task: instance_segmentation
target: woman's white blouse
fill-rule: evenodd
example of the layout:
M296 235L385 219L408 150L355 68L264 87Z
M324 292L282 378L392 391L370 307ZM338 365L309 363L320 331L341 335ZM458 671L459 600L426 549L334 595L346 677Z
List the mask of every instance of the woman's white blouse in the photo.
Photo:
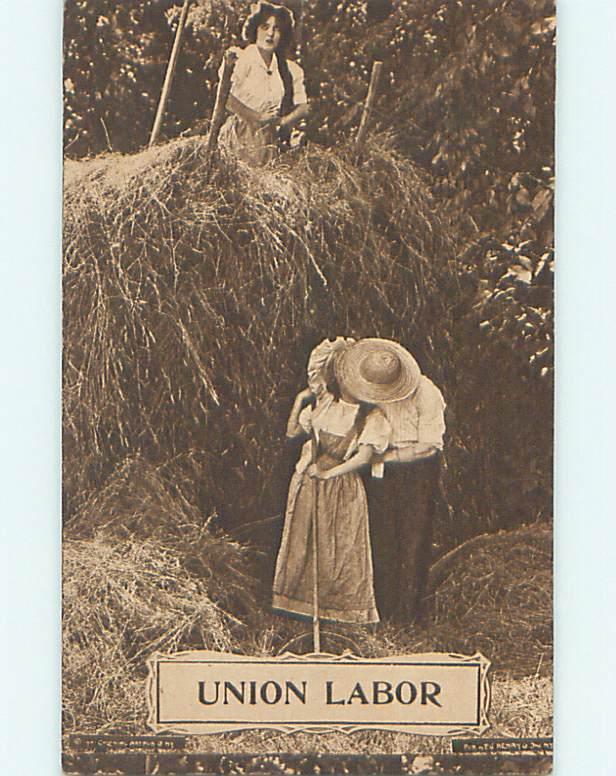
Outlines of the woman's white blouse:
M336 401L332 395L328 393L320 397L315 407L307 406L300 412L299 423L306 433L313 432L318 440L321 430L340 437L346 436L355 422L359 405L350 404L341 400ZM378 455L384 453L388 446L391 435L391 427L385 416L380 409L375 408L368 413L363 429L360 434L352 439L344 456L346 461L356 453L360 445L370 445ZM304 444L300 458L295 471L304 472L311 460L311 442Z
M250 109L259 112L279 108L284 94L284 85L279 72L277 56L273 57L269 69L260 54L256 44L250 44L245 48L236 50L238 56L231 79L231 94ZM295 105L307 103L307 98L304 84L304 73L301 67L294 62L287 59L288 68L293 82L293 100Z

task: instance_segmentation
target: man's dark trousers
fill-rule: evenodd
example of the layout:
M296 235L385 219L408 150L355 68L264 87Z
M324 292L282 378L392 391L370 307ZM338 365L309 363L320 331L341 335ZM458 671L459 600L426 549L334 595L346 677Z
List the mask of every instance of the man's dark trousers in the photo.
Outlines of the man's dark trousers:
M425 614L425 597L431 558L432 535L440 477L440 454L436 453L431 457L411 463L386 463L383 479L366 476L370 519L370 530L374 570L374 581L377 606L382 619L392 619L399 622L419 622Z

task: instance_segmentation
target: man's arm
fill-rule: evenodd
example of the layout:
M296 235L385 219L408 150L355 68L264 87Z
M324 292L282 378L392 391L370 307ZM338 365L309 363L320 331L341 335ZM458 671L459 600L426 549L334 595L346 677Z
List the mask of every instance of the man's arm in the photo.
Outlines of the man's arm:
M419 443L407 446L407 447L388 449L383 456L381 460L385 463L409 463L415 461L423 460L432 456L438 452L438 448L434 445Z
M432 457L442 449L445 426L444 414L445 404L440 390L427 378L423 377L416 405L418 416L417 441L399 448L393 447L387 450L382 459L384 463L408 463L422 460Z

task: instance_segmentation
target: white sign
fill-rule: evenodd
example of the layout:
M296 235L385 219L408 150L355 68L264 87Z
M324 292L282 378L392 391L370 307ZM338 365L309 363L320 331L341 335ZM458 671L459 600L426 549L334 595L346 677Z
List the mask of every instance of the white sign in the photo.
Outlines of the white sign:
M489 685L487 679L488 662L480 653L471 657L437 653L366 659L350 655L291 655L258 658L205 651L194 651L170 655L156 654L149 661L148 697L150 713L148 723L153 730L200 734L255 728L268 728L322 732L324 728L349 732L370 728L438 735L479 734L488 728Z

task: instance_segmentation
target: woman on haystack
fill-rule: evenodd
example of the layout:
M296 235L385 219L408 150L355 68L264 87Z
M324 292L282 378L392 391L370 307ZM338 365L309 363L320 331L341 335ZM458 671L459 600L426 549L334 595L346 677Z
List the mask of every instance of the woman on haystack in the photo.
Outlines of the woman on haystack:
M375 406L377 401L392 400L407 393L412 377L404 360L394 360L386 348L368 346L339 338L335 342L325 341L313 352L309 364L309 387L298 394L289 418L287 436L311 435L311 441L305 444L290 485L282 539L277 561L274 584L273 609L281 613L307 617L313 614L313 578L312 521L317 520L318 546L317 550L319 618L337 622L367 624L379 622L379 616L375 602L367 498L359 471L387 450L392 430L383 412Z
M292 12L285 7L264 2L251 5L251 14L243 26L242 37L248 44L244 49L236 49L237 58L231 80L231 90L226 107L231 113L222 128L219 137L220 146L250 164L264 164L276 156L281 143L289 139L292 129L308 115L308 102L304 85L304 73L301 67L286 57L292 45L294 22Z

